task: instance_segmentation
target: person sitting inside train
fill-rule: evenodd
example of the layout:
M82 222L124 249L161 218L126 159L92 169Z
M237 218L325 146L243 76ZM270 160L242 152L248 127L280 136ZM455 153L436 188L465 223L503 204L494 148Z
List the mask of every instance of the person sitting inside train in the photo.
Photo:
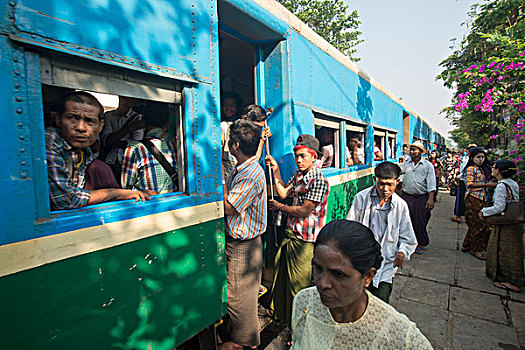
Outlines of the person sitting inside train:
M145 127L142 114L137 111L142 109L144 101L138 99L124 96L119 96L119 104L117 109L104 113L104 127L101 133L102 146L101 159L107 163L111 168L116 178L120 183L124 151L132 140L138 141L142 140L145 134L144 127Z
M170 123L169 116L169 105L165 103L153 102L147 105L143 111L143 115L145 126L145 139L141 141L131 141L124 154L121 179L122 187L129 189L137 189L143 191L153 191L157 193L162 193L173 192L178 190L176 166L176 146L174 137L170 135L165 131L168 127ZM165 157L157 160L153 152L161 152L157 157Z
M382 161L384 160L384 156L381 150L377 144L376 142L374 145L374 161Z
M364 161L364 156L363 151L361 147L362 143L358 134L353 134L353 133L348 136L349 141L348 142L348 146L351 156L349 162L347 159L347 165L360 165L364 164L363 159Z
M146 200L150 199L149 195L143 192L113 188L97 188L90 190L85 188L87 175L93 178L107 177L108 172L97 173L101 167L89 168L96 156L90 147L96 142L104 124L103 115L103 107L95 97L87 92L80 91L70 93L63 97L57 107L56 128L52 127L46 128L46 157L47 161L50 203L52 210L73 209L104 202L132 199L139 200ZM88 175L88 167L92 173Z
M327 128L322 128L321 131L320 141L323 146L321 150L322 155L320 161L322 168L331 167L335 167L334 156L334 132ZM352 155L348 147L346 147L346 162L347 166L354 165Z

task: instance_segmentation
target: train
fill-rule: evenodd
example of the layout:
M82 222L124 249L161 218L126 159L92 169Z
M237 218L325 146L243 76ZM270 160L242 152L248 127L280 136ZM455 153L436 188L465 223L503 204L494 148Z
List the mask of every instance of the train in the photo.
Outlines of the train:
M279 162L284 179L291 176L295 168L292 149L298 136L329 128L335 137L335 163L323 171L329 180L328 221L345 216L357 191L372 184L374 146L380 148L388 161L397 161L402 155L402 145L421 139L429 150L445 148L445 139L409 107L274 0L191 0L183 1L149 0L145 1L103 0L76 1L0 0L0 36L0 88L4 103L0 104L0 137L2 145L0 176L0 289L2 293L0 339L1 349L172 349L215 325L227 312L226 268L221 177L221 93L234 90L246 102L274 109L267 122L273 134L268 143L271 154ZM44 134L50 106L67 91L84 90L111 97L124 96L174 105L170 130L177 139L179 191L155 196L148 202L120 201L87 206L80 209L53 211L50 207ZM347 166L342 155L351 135L357 135L362 142L363 164Z

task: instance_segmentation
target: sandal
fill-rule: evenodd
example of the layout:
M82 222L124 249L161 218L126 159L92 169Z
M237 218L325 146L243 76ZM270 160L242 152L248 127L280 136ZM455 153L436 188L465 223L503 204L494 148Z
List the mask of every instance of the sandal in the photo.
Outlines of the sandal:
M517 286L513 285L509 283L503 282L493 282L493 285L498 288L512 291L513 292L519 293L521 292L521 288Z
M424 248L420 246L421 247L417 247L415 251L415 254L423 254L424 250Z
M480 260L486 260L486 252L475 252L471 251L471 254L475 257Z
M459 219L455 217L450 218L451 221L458 223L462 223L462 221L459 217Z

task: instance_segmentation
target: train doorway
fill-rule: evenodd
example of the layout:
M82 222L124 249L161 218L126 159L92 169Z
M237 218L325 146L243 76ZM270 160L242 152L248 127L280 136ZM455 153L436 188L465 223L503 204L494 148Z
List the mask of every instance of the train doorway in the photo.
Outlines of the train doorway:
M403 144L409 144L411 143L410 136L410 115L405 111L403 111Z
M221 120L226 120L235 119L230 116L231 110L223 102L229 103L232 101L224 101L234 97L237 107L237 118L243 107L252 104L256 102L255 94L256 90L255 82L256 68L256 47L223 31L219 31L219 38L220 77L221 91ZM226 118L225 111L228 116Z

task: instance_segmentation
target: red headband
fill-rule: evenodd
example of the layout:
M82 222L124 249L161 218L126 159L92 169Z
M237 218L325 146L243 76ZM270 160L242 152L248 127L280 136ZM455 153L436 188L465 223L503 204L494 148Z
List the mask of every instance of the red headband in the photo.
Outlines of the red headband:
M316 156L317 155L316 151L304 145L298 145L293 148L294 153L295 152L302 149L306 149L312 156Z

